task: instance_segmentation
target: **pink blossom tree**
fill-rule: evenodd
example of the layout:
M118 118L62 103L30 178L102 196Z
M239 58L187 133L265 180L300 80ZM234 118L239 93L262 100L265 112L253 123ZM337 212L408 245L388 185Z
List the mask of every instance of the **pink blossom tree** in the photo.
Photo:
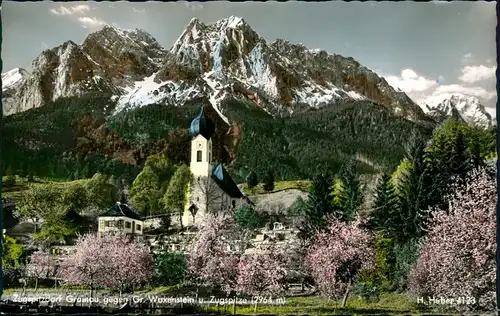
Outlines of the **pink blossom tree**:
M38 279L46 279L55 277L56 273L56 266L54 260L48 251L37 251L31 255L29 261L26 266L26 276L27 278L35 280L35 291L37 290L38 284Z
M483 170L475 170L468 175L465 185L457 187L447 209L431 211L432 218L429 222L429 230L420 252L420 256L409 277L409 287L410 291L420 296L439 296L449 298L469 298L471 304L453 305L464 310L475 308L495 309L495 276L496 220L497 193L496 178Z
M346 223L334 218L330 220L329 226L327 232L319 232L314 236L313 240L306 251L306 264L315 282L317 288L325 297L337 299L343 294L343 306L345 306L354 278L359 271L363 269L371 269L374 265L375 257L373 249L371 247L373 236L367 231L361 228L361 221L359 218L350 223Z
M284 293L288 269L287 257L284 252L275 248L272 248L245 255L241 259L238 266L238 270L237 289L242 292L254 295L273 294L280 294Z
M237 225L232 216L221 212L217 213L210 213L205 216L203 221L195 238L188 259L188 272L190 277L198 284L221 287L228 293L235 287L237 280L238 267L241 251L230 250L234 245L234 240L238 238L238 230Z
M107 276L103 280L104 285L111 289L118 290L121 297L123 290L131 288L135 286L143 284L151 278L152 274L152 259L148 247L144 244L138 242L123 234L110 235L103 254L106 264Z
M120 234L114 235L88 234L83 236L78 240L76 252L68 257L61 265L61 278L68 283L89 286L91 297L93 294L93 290L98 287L107 287L121 291L126 288L143 283L149 279L151 271L151 259L148 249L140 243Z
M86 234L79 238L76 245L76 252L70 255L62 261L59 276L65 282L72 284L81 285L89 287L91 298L93 295L93 290L97 287L103 286L108 272L107 262L104 253L108 245L109 239L107 236L96 234Z

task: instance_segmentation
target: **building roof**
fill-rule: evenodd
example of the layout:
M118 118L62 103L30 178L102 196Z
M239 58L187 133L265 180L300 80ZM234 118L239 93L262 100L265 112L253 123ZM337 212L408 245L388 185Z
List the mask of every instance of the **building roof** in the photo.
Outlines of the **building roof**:
M221 163L213 169L212 174L212 178L223 191L227 194L233 198L239 198L243 197L243 195L229 174L225 169Z
M124 216L129 218L143 221L142 220L141 216L133 211L125 204L123 204L119 202L116 203L116 204L112 206L109 210L98 216L101 217L119 217Z
M201 135L208 140L212 137L215 131L215 126L213 122L208 118L205 115L203 106L201 106L200 112L192 121L190 125L189 132L190 137L195 137Z

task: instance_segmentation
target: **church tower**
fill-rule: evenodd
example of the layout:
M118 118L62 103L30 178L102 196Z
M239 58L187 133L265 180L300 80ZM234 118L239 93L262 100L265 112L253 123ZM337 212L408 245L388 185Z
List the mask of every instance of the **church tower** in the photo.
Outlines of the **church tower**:
M213 167L212 137L215 131L215 127L212 121L206 117L202 106L199 114L192 120L189 130L189 134L192 138L191 143L190 168L193 178L193 183L189 192L188 202L183 217L183 224L186 226L193 224L193 214L195 214L194 219L197 224L201 219L206 210L206 197L201 187L207 181L211 181L211 175Z

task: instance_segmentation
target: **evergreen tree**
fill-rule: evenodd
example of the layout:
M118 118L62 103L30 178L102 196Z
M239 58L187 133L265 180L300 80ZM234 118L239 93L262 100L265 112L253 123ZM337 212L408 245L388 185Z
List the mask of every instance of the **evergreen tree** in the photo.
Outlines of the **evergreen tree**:
M341 214L338 214L339 219L342 219L348 221L352 220L356 216L358 209L363 201L363 197L361 189L361 182L358 174L356 170L357 159L354 154L346 163L343 167L340 174L340 178L343 185L345 198L342 205Z
M461 184L463 184L465 180L466 175L472 168L472 156L469 150L466 137L462 130L458 130L454 138L453 148L449 162L450 170L453 175L457 176Z
M263 186L264 190L269 191L275 190L274 189L274 176L272 172L273 171L268 171L266 175L263 179Z
M397 217L400 221L401 227L397 227L397 237L398 241L404 242L415 237L421 237L424 233L424 224L427 218L426 213L428 206L426 199L426 188L424 180L427 178L428 169L425 168L425 143L422 141L417 141L413 143L409 153L411 165L409 169L402 176L398 185L399 199L401 203L400 213Z
M327 220L329 215L333 214L334 209L331 197L332 187L332 182L326 174L319 174L313 179L305 209L305 221L301 236L306 239L314 235L317 231L322 230L327 226Z
M376 231L387 232L392 237L397 229L401 225L401 221L398 210L399 210L398 199L395 188L392 183L390 174L384 174L380 179L375 194L375 199L374 208L371 214L370 223L369 221L370 228Z
M253 171L251 171L247 177L246 179L247 183L247 187L251 189L257 185L258 185L258 181L256 173Z

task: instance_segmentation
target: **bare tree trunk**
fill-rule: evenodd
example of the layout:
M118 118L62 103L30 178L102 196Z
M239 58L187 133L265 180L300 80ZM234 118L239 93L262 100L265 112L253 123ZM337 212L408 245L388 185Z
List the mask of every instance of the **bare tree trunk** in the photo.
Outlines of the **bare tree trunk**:
M35 278L35 290L34 288L35 292L37 291L38 283L38 278Z
M344 307L346 306L350 290L352 281L350 278L349 280L346 291L343 298L342 305Z

